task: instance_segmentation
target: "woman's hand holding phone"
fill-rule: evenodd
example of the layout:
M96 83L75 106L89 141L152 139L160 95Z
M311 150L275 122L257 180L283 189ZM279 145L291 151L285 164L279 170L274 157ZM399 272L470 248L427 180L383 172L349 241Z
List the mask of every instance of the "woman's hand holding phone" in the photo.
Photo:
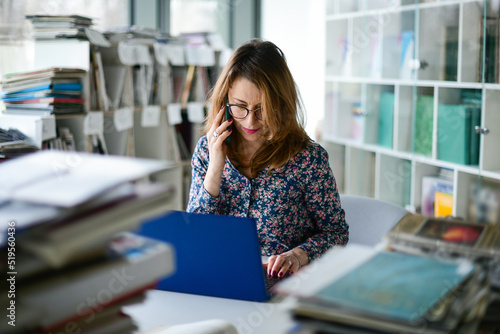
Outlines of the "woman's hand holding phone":
M209 149L209 164L204 183L205 188L212 197L218 197L225 160L227 153L227 146L225 142L231 134L232 130L230 126L233 120L231 119L223 121L225 113L224 107L222 107L216 117L210 129L207 134L207 138Z

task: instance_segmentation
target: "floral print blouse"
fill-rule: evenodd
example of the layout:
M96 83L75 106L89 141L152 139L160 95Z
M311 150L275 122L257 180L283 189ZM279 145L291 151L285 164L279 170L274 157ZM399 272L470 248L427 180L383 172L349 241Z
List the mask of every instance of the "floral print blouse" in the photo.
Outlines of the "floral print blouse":
M316 259L333 245L345 245L348 240L348 227L340 201L334 177L328 161L328 155L325 149L315 142L290 159L288 163L274 170L271 176L267 176L269 166L260 171L256 178L249 179L237 170L226 157L219 197L214 198L206 191L203 184L209 162L209 153L207 139L204 135L198 142L192 160L192 181L187 211L192 212L250 217L256 222L262 254L269 256L283 253L298 246L306 252L311 260Z

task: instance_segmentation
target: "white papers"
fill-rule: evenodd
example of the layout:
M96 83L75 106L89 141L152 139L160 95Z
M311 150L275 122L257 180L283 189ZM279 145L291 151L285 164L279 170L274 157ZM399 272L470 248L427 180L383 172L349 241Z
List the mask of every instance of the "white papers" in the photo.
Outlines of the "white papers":
M221 35L216 33L212 33L207 35L207 39L210 45L214 50L219 51L220 51L226 48L226 46L223 40Z
M181 108L181 104L179 103L172 103L168 105L167 109L168 121L170 125L172 125L181 124L182 122Z
M115 127L117 131L121 131L129 129L133 127L133 109L131 108L120 108L113 113L113 120Z
M284 294L298 296L311 296L328 284L329 284L341 277L370 258L376 253L378 249L358 244L349 244L348 246L342 247L340 246L332 248L319 258L290 277L276 285L277 292ZM335 271L331 271L332 266L336 268Z
M163 66L167 66L168 64L168 49L166 45L158 43L154 43L153 45L154 49L155 57L158 63Z
M137 158L131 158L116 156L107 156L77 152L69 152L48 150L42 151L4 162L0 166L0 190L4 196L12 200L17 200L63 207L70 207L79 205L117 186L126 182L139 179L152 173L168 168L168 163L157 160L149 160Z
M85 135L96 135L103 134L103 130L104 118L103 112L97 111L90 111L85 117L84 122L84 126L83 130Z
M152 65L152 58L149 52L149 49L147 45L129 44L121 41L118 45L118 55L120 60L122 64L127 65L134 65L139 64L148 65Z
M168 43L165 47L166 53L171 64L171 65L178 66L183 66L186 64L185 59L184 53L184 49L182 45L168 45Z
M160 121L161 107L159 106L147 106L143 108L143 109L141 117L141 126L144 127L155 127L159 126Z
M211 320L206 320L189 323L170 326L165 326L161 325L147 331L143 334L183 334L187 333L194 334L237 334L238 332L236 328L233 324L226 320L222 319L209 319Z
M195 46L186 46L185 50L186 54L186 61L188 65L192 65L205 66L207 67L215 65L215 54L213 49L206 45L197 45Z
M103 47L110 47L111 45L110 43L102 33L98 31L88 28L84 28L85 33L90 42L95 45Z
M203 123L205 117L204 110L204 104L200 102L188 102L187 107L187 114L189 122L194 123Z

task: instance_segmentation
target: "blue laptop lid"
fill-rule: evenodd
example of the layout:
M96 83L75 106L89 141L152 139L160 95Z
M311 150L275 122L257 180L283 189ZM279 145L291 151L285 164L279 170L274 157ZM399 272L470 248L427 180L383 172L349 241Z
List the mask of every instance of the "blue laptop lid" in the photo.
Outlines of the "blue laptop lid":
M159 282L158 289L221 297L257 301L264 301L270 298L266 290L258 237L255 222L249 218L229 216L200 214L172 211L165 215L143 223L137 232L138 234L167 242L174 246L176 263L174 273Z

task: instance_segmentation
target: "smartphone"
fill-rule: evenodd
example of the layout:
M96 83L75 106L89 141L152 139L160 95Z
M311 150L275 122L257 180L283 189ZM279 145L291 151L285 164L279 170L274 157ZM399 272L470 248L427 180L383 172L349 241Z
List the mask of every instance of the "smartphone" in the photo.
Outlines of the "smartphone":
M224 101L225 115L225 120L227 120L231 119L231 115L229 111L228 100L227 96L226 96ZM229 145L230 145L231 141L231 135L229 135L226 140L226 144ZM228 130L231 128L229 127L226 129Z

